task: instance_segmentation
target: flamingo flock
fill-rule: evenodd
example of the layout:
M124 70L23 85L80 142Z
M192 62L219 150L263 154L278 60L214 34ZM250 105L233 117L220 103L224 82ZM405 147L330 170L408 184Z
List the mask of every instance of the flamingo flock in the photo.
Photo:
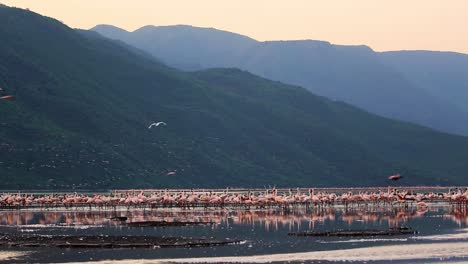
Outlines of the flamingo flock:
M39 195L15 193L1 193L0 198L0 207L14 207L19 209L30 207L53 207L64 206L68 208L76 206L105 207L125 206L130 207L180 207L184 208L199 207L216 207L220 208L229 206L238 207L253 207L257 208L278 207L287 207L300 205L324 207L338 205L351 206L363 206L398 205L402 206L415 205L419 207L427 207L429 202L439 201L468 206L468 189L460 189L443 193L428 192L430 193L411 192L402 190L394 190L370 192L360 192L356 193L350 192L337 193L333 192L314 192L314 188L304 192L291 190L280 193L274 188L270 190L241 192L231 192L227 191L221 192L190 190L182 190L176 191L162 190L150 192L134 191L115 193L109 195L97 194L88 195L75 193L71 194L53 194Z

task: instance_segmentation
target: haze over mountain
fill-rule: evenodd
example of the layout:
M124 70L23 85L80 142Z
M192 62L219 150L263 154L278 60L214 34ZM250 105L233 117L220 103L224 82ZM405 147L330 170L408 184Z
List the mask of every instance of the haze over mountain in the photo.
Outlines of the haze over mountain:
M468 71L468 56L463 54L426 52L424 56L419 52L402 52L378 53L366 46L353 46L333 45L327 42L309 40L260 42L244 36L210 28L200 28L182 25L174 26L146 26L133 32L129 32L109 25L99 25L91 29L107 37L120 40L148 52L168 65L184 70L197 70L215 67L236 67L269 79L302 86L317 94L352 104L379 115L419 124L450 133L468 135L468 113L466 103L468 99L468 86L464 72ZM428 59L431 63L425 64Z
M440 98L454 105L460 110L468 115L468 73L468 55L459 53L449 52L425 51L401 51L397 52L384 52L379 54L382 58L405 76L410 81L435 97Z
M189 73L170 68L142 52L120 42L107 39L92 31L73 30L55 20L21 9L0 7L0 85L16 96L16 101L0 101L0 188L99 188L264 186L341 186L386 185L388 175L399 171L405 175L405 184L468 184L467 172L468 138L440 133L428 128L380 117L346 104L317 96L302 88L268 80L237 69L212 69ZM160 121L168 125L148 129L148 124ZM321 43L316 48L330 45Z

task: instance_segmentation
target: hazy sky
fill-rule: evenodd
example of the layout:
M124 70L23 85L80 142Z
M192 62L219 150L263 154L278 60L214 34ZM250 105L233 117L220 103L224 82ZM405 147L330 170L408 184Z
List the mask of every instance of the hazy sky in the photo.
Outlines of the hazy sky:
M0 0L5 5L25 8L57 19L72 27L88 29L98 24L111 24L131 31L145 25L164 25L185 24L204 27L212 27L247 35L258 40L275 40L308 39L325 40L338 44L366 44L377 50L423 49L456 51L468 53L468 0L287 0L119 0Z

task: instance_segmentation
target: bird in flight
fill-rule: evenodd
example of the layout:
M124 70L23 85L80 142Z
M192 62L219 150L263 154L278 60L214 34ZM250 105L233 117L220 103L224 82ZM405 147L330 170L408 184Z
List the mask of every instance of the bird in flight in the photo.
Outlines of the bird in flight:
M176 171L172 171L170 172L169 172L165 175L170 176L174 176L178 173Z
M150 129L154 126L157 127L161 125L167 126L165 125L168 125L164 122L158 122L154 123L150 124L151 125L147 128Z
M9 100L14 99L14 96L12 95L7 94L5 90L4 89L0 87L0 100Z
M0 99L5 100L9 100L14 99L14 96L10 95L6 95L4 96L0 96Z
M396 181L402 178L401 174L397 173L399 174L392 175L388 177L389 180Z

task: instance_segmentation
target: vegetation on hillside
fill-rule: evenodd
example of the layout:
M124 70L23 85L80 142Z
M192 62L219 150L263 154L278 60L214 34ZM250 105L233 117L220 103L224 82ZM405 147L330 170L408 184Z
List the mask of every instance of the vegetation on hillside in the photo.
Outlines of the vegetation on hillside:
M335 102L312 94L305 89L267 80L237 69L218 69L186 73L169 68L141 52L92 33L73 30L53 19L44 17L25 10L3 7L0 11L0 86L15 92L16 101L0 101L0 188L102 188L268 186L386 185L385 177L394 172L404 172L407 184L467 184L468 139L436 132L427 128L378 117L343 103ZM148 124L162 120L168 125L148 129Z

